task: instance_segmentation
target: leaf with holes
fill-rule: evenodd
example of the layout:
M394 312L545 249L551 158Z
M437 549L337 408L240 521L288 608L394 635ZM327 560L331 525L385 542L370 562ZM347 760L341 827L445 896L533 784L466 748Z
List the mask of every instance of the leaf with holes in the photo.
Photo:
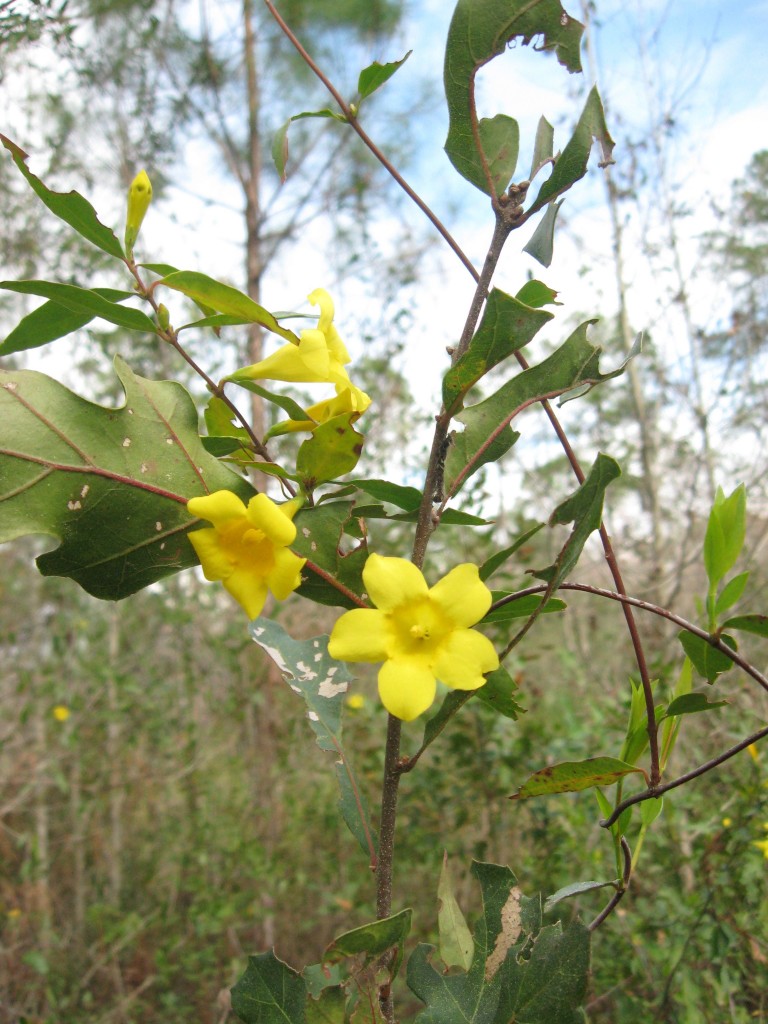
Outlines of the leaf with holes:
M459 0L454 11L447 40L444 70L444 83L449 115L449 127L445 148L448 157L461 175L486 194L500 195L509 182L516 166L518 147L518 125L512 118L504 116L478 120L474 101L476 76L481 67L504 52L509 42L519 39L525 46L537 36L540 40L537 50L554 50L560 63L573 72L581 69L579 50L583 26L567 15L558 0L534 3L529 0Z
M407 976L409 987L427 1005L417 1018L418 1024L507 1024L512 1021L522 1024L581 1024L585 1019L581 1005L585 995L589 968L590 938L586 928L576 921L563 932L559 924L541 928L541 898L527 898L521 892L511 871L499 865L474 863L471 871L482 887L483 914L475 929L473 958L467 972L447 974L437 969L429 962L434 948L420 943L410 958Z
M354 678L349 672L345 664L330 657L327 648L328 637L323 636L297 642L275 621L261 617L251 624L251 633L254 640L272 659L293 691L303 698L307 706L307 716L320 749L336 753L340 763L338 774L341 793L340 804L343 818L363 849L375 864L376 836L372 827L365 797L342 747L342 708L347 689Z
M245 501L254 493L250 485L205 451L199 437L196 408L183 386L173 382L155 382L136 376L118 356L114 365L126 395L125 405L115 410L90 403L40 372L27 371L0 372L0 420L4 425L0 453L0 542L33 533L46 534L62 541L59 547L37 558L41 574L70 577L95 597L118 600L199 561L185 534L196 521L185 509L188 498L224 488L234 491Z

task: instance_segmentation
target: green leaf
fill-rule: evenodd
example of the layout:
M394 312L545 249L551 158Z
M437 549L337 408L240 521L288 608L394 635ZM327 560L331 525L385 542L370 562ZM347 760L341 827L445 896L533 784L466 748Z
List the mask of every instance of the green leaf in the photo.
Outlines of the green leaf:
M0 419L4 425L0 459L0 542L31 533L47 534L62 541L58 548L40 556L36 562L42 574L70 577L95 597L117 600L199 561L185 534L196 521L185 509L188 498L226 487L246 501L255 493L249 484L205 451L198 433L198 417L193 401L181 385L173 382L152 382L135 375L118 356L114 365L127 397L123 408L104 408L84 400L45 375L34 371L0 372Z
M474 956L474 943L465 919L456 900L448 864L448 854L444 852L443 862L437 893L439 902L438 919L440 957L447 967L458 967L465 971L469 970Z
M547 897L544 903L544 912L548 913L560 902L578 895L608 887L615 888L616 882L612 880L603 882L591 881L577 882L566 886L558 890L553 894ZM606 815L607 818L611 813L609 804L609 809Z
M517 300L528 306L535 308L540 308L545 305L562 305L557 299L558 292L536 279L531 279L524 284L516 294Z
M738 602L743 594L750 572L746 571L734 577L727 583L718 597L715 606L715 615L718 616Z
M358 607L359 603L348 597L330 582L337 579L344 587L360 597L365 590L362 580L362 570L368 555L367 546L364 540L353 548L341 538L344 532L353 522L353 502L331 502L301 510L294 519L297 527L297 535L293 548L297 553L308 558L319 571L315 571L308 565L303 571L303 582L297 593L318 603L351 608Z
M734 667L734 662L720 650L714 647L706 640L684 630L677 634L686 654L699 674L712 684L718 675L728 671ZM736 651L736 641L727 634L722 633L719 639Z
M397 61L383 64L376 61L361 71L358 80L358 93L361 100L368 97L390 79L411 55L413 51L409 50L404 57Z
M589 932L577 922L563 932L559 923L542 929L540 899L527 899L520 891L509 869L493 865L475 863L471 871L481 884L483 895L483 916L476 928L474 937L475 953L467 973L446 974L435 969L428 961L433 948L421 943L412 954L408 967L408 985L427 1006L417 1017L418 1024L507 1024L514 1021L524 1024L581 1024L585 1019L580 1006L585 994L589 967Z
M414 487L404 486L380 479L371 479L369 480L355 480L349 481L361 490L380 501L388 502L407 511L418 510L422 499L422 492Z
M345 475L355 468L362 452L364 437L352 427L352 423L359 418L359 414L354 412L339 415L318 426L309 438L302 443L297 454L296 471L302 482L305 491L311 493L318 485Z
M463 486L467 479L483 465L499 458L515 443L519 434L513 432L508 424L522 411L535 402L560 395L579 387L591 388L622 373L627 361L614 370L604 374L598 367L602 348L590 344L586 335L588 326L596 321L588 321L579 326L557 350L539 364L516 375L486 400L461 411L456 418L466 425L464 432L453 435L453 442L446 457L445 480L447 495L452 496Z
M614 784L627 774L642 773L640 769L619 759L610 757L599 757L576 762L565 762L544 768L532 774L526 782L510 799L517 800L556 793L581 791L590 788Z
M281 326L273 315L242 292L201 273L192 271L177 271L164 277L157 283L182 293L194 301L220 313L240 318L247 323L257 323L283 338L293 342L298 340L293 332Z
M67 335L87 325L94 318L91 312L76 312L54 301L47 301L22 319L0 345L0 356L5 356L17 352L42 346ZM94 288L91 292L112 303L121 302L128 298L135 297L136 292L104 288Z
M599 453L583 484L564 502L556 508L549 520L550 525L574 523L571 534L553 564L541 570L529 570L533 576L545 580L554 592L576 564L590 534L600 528L604 496L607 486L620 475L621 471L617 463L609 456Z
M119 259L125 259L123 248L112 230L100 222L94 209L84 197L75 191L60 193L51 190L26 167L28 155L4 135L0 134L0 142L10 153L16 165L40 199L55 215L75 229L78 234L110 255Z
M579 49L583 26L567 15L557 0L532 4L527 0L458 0L449 29L444 68L444 83L449 115L449 128L445 146L446 154L460 174L486 194L499 195L509 182L516 162L518 143L518 125L510 118L501 116L476 123L483 153L478 152L473 125L477 118L474 102L475 77L479 69L495 57L503 53L511 40L518 39L525 45L538 36L537 50L555 50L559 62L572 71L581 70Z
M724 623L723 628L727 628L745 631L768 639L768 616L760 614L745 614L747 615L737 616L729 619Z
M232 1008L244 1024L305 1024L305 1007L307 1000L306 986L300 975L286 964L277 958L273 951L249 957L246 971L231 990Z
M254 381L246 380L237 380L236 383L241 387L249 391L258 395L267 401L277 406L287 413L290 419L298 421L305 421L309 419L308 415L305 410L292 399L287 396L271 392L261 386Z
M87 322L95 317L99 317L120 327L157 334L157 327L154 321L142 311L131 307L125 307L104 297L103 290L98 291L81 288L73 285L34 280L13 282L9 281L0 282L0 288L20 293L38 295L81 315L87 315Z
M570 140L556 161L550 177L543 183L534 202L527 212L527 217L550 203L568 189L586 174L593 139L597 140L601 149L600 167L612 163L612 154L614 143L607 129L603 107L597 88L593 87L590 91L584 108Z
M254 640L274 662L293 691L303 698L307 707L307 716L319 747L323 750L334 752L340 760L341 766L338 775L341 793L340 808L345 822L365 853L374 858L377 845L375 833L372 827L365 797L342 746L342 712L344 696L354 679L344 663L334 660L327 652L328 637L324 636L298 641L289 636L277 622L261 616L251 624L251 634Z
M483 623L505 621L517 618L526 618L540 610L542 614L563 611L567 606L565 602L557 598L549 599L542 609L543 596L538 595L526 595L491 609L482 620ZM494 592L494 603L503 597L508 596L505 592Z
M745 538L746 526L746 489L741 483L727 499L719 487L710 515L704 542L704 563L711 586L715 587L733 566L742 550Z
M514 554L530 539L544 527L545 523L538 523L526 531L516 539L512 545L493 555L480 567L479 574L481 580L486 581Z
M240 326L252 322L246 318L224 314L214 313L203 318L183 325L177 329L178 333L185 330L196 328L196 329L210 327L216 329L226 326Z
M726 700L711 702L703 692L695 691L678 697L671 701L666 710L665 717L670 718L677 716L702 712L725 706L730 702Z
M500 667L487 675L485 685L474 691L476 698L501 715L516 721L520 715L526 713L526 709L519 704L513 696L519 688L515 681L504 667Z
M325 989L316 997L309 997L305 1009L305 1016L306 1024L346 1024L346 1012L347 996L345 988L341 986L333 986Z
M403 956L404 943L410 931L412 912L409 908L395 915L369 923L349 931L334 939L323 954L323 963L332 964L344 958L363 955L365 965L392 949L397 951L389 970L391 980L397 975Z
M546 267L550 266L553 258L554 232L558 212L564 200L554 201L547 205L545 213L527 244L523 247L523 251L528 253L542 265Z
M553 159L554 127L542 116L538 122L534 145L534 149L529 179L532 181L541 168Z
M283 125L278 129L273 138L271 149L271 154L282 184L287 180L287 162L289 154L288 139L288 131L292 122L300 119L315 118L333 119L342 123L347 123L347 118L343 115L327 108L317 111L306 111L289 117Z
M491 289L481 322L467 350L447 372L443 381L443 401L447 410L452 411L470 388L493 367L529 343L542 326L553 318L553 314L527 305L517 297L510 296L497 289Z
M640 807L641 822L643 827L647 828L656 820L663 810L663 796L656 798L650 798L641 802Z

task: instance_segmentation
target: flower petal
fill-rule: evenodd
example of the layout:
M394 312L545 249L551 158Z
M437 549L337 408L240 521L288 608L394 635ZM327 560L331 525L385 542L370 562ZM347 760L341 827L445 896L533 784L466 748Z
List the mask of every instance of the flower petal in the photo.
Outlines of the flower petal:
M464 563L455 567L430 590L430 597L437 605L443 613L456 627L469 627L480 621L488 611L492 603L492 594L488 587L480 580L478 566L472 563Z
M215 526L223 525L237 518L245 516L246 512L245 506L239 497L229 490L219 490L211 494L192 498L187 503L187 508L191 515L208 520Z
M450 688L464 690L475 690L486 682L483 674L494 670L499 667L499 660L491 641L479 632L469 629L459 629L451 633L440 646L433 664L434 670L438 678Z
M206 528L190 532L187 536L200 561L206 579L210 581L217 581L225 579L231 574L233 567L233 562L230 556L223 550L217 530L212 528Z
M381 610L388 611L414 600L422 598L428 594L428 587L420 570L412 563L405 559L371 554L367 560L362 574L366 590L372 602Z
M263 608L268 592L267 584L263 577L254 574L246 569L236 569L222 582L225 588L245 610L251 621L259 616Z
M274 550L274 567L267 576L266 582L274 596L279 600L285 600L301 583L301 570L307 560L282 547Z
M229 379L234 381L245 380L272 380L307 383L328 381L328 369L330 360L326 339L322 333L314 329L310 331L302 331L299 345L288 343L261 361L236 371Z
M411 721L427 710L434 701L436 690L436 677L422 658L404 658L387 660L379 672L378 681L379 694L383 704L390 714L405 721Z
M296 536L296 528L292 521L281 509L281 508L264 493L259 493L249 500L247 515L249 522L262 531L267 538L275 544L285 548L294 541Z
M391 640L391 630L388 617L380 611L373 609L354 609L343 614L334 625L329 640L328 649L331 657L352 662L377 662L386 660Z

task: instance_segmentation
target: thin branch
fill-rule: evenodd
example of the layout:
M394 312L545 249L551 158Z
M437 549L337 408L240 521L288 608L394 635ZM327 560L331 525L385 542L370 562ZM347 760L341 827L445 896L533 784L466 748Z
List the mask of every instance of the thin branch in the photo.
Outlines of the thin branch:
M606 918L610 915L627 892L631 876L632 860L632 854L626 838L623 835L620 840L622 850L624 857L624 869L621 886L616 892L604 909L600 912L588 926L588 930L592 932L604 922Z
M768 736L768 725L727 750L722 754L715 757L669 783L653 787L627 798L617 805L609 818L600 821L601 827L609 828L626 808L650 799L657 798L665 793L707 773L753 744Z
M372 154L382 165L390 175L430 221L476 281L479 277L478 272L446 227L430 208L412 188L392 164L361 126L350 107L326 75L318 66L280 15L271 0L264 0L270 13L307 65L323 84L337 103L345 118Z
M620 602L625 606L632 606L664 618L705 641L726 656L768 692L768 678L734 650L718 636L710 633L667 609L644 600L587 584L569 583L562 583L558 589L578 591ZM542 584L508 595L496 602L492 607L497 608L521 597L545 593L548 588Z

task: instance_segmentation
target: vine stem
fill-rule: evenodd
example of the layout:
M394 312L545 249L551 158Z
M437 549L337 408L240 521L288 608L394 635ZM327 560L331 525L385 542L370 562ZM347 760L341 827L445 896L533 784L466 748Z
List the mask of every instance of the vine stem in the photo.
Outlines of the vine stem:
M408 183L361 126L354 112L330 80L318 66L276 9L272 0L263 0L273 18L304 61L335 100L347 121L369 150L382 165L393 179L430 221L472 276L477 279L476 269L448 230L437 216Z
M705 641L724 654L764 689L768 693L768 678L753 666L715 634L710 633L667 609L639 598L587 584L565 582L560 584L559 590L583 592L618 602L625 606L634 607L666 619ZM493 608L497 608L525 596L545 593L549 587L543 584L530 587L505 597L494 603Z
M594 919L588 926L588 930L592 932L604 922L607 917L611 914L628 890L632 871L632 853L626 839L623 835L620 840L621 847L624 858L624 867L621 884L617 883L618 888L607 905Z

